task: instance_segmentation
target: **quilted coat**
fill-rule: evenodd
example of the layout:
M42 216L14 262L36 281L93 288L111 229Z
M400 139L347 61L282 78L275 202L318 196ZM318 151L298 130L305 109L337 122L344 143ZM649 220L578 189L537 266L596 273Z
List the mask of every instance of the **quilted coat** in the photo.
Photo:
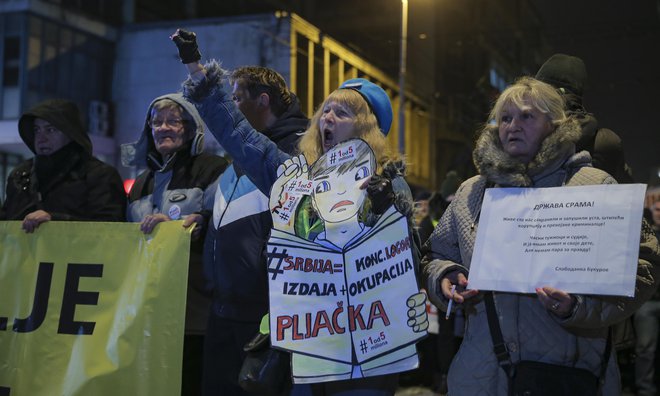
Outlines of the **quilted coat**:
M615 183L614 179L606 173L590 166L591 158L587 152L575 153L575 143L580 135L579 124L570 118L543 141L538 153L529 164L520 163L503 151L496 128L488 125L478 139L473 159L480 174L464 182L425 247L428 252L424 260L424 274L431 301L445 311L448 302L441 293L439 282L449 271L459 270L468 275L477 231L479 215L485 187L545 187L586 185ZM660 255L657 241L648 225L643 224L640 241L640 250L634 298L576 295L576 305L568 318L562 319L547 311L538 300L536 294L524 294L496 292L494 298L504 340L514 363L520 360L529 360L585 368L599 376L609 326L630 315L654 293L659 273ZM464 340L451 365L448 376L449 394L453 396L507 395L507 378L494 353L482 294L464 302L463 308L467 319ZM620 395L620 379L615 357L610 354L603 389L603 395Z

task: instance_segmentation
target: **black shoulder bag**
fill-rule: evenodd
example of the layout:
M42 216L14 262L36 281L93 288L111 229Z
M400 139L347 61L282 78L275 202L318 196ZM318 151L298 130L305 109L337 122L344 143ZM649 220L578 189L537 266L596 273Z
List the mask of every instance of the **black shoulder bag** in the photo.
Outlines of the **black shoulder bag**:
M257 333L257 335L244 347L244 351L247 352L247 356L243 363L239 374L238 381L241 388L251 393L256 393L264 395L277 395L283 393L291 384L290 353L275 349L271 347L270 338L270 334Z
M611 350L611 331L609 332L601 366L600 378L587 369L571 367L540 362L523 360L514 364L504 342L495 307L493 293L489 292L484 295L489 327L494 347L494 351L500 366L508 376L508 395L513 396L554 396L558 395L571 396L596 396L600 394L602 384L605 377L608 360Z

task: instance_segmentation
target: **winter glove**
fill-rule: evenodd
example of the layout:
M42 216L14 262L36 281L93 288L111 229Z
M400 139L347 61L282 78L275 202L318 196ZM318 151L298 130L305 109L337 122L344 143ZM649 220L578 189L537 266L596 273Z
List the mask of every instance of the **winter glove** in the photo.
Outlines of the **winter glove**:
M379 215L385 212L394 202L395 195L394 194L391 180L385 177L377 175L373 175L370 180L367 187L367 192L371 202L371 211L375 214Z
M183 64L195 63L199 61L201 57L196 40L196 35L194 32L190 32L183 29L178 29L171 38L177 46L180 58Z

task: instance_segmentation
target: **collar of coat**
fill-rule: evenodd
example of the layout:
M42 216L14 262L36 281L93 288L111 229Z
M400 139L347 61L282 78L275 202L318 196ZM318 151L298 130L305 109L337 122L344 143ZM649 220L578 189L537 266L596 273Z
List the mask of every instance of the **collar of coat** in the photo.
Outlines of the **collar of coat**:
M487 125L483 130L477 141L473 155L474 163L479 173L495 184L519 187L525 187L533 185L533 180L561 166L569 157L575 153L575 145L581 134L579 122L573 118L569 118L557 126L554 132L544 139L539 150L533 159L526 165L505 152L499 138L497 126Z

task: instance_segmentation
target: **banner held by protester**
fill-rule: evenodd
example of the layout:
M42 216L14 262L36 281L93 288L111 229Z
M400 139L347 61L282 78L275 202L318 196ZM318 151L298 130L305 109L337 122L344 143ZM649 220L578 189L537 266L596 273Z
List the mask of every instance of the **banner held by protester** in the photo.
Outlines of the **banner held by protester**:
M180 221L162 223L152 235L144 235L135 223L50 222L42 225L35 234L22 232L20 222L0 222L0 309L0 347L3 362L0 366L0 389L13 395L88 395L143 394L178 395L180 391L182 347L190 232L182 227Z

